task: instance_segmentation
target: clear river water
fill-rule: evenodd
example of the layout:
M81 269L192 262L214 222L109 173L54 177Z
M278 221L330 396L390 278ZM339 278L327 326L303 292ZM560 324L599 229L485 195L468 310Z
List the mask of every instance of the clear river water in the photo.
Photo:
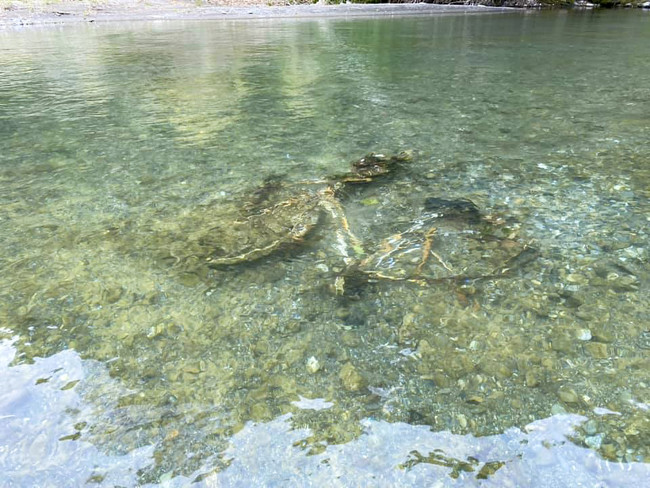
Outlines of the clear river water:
M650 18L646 12L630 11L563 11L386 18L124 23L2 30L0 39L0 486L404 487L409 486L640 486L650 475L650 266ZM351 164L370 153L390 155L409 154L378 178L354 178Z

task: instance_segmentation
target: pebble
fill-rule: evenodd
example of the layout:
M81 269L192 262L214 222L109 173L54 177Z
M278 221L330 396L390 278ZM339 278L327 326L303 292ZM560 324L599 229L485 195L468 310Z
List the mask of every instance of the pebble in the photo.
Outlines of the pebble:
M606 444L602 445L602 452L603 456L607 459L615 459L616 457L616 449L614 445L610 443L611 444Z
M318 372L321 368L321 366L318 360L318 359L313 356L311 356L307 361L307 371L312 374L314 374Z
M408 313L403 316L402 323L403 327L411 327L415 325L416 315L413 313Z
M362 375L361 375L351 363L346 363L341 369L339 376L342 382L345 389L349 391L358 391L366 387L366 382Z
M575 404L579 402L579 398L576 392L571 388L561 388L557 394L560 399L564 402L570 404Z
M568 282L576 284L586 284L588 280L587 279L584 275L573 273L569 274L568 274L566 278Z
M582 328L584 329L578 329L577 334L577 335L578 340L584 341L588 341L592 339L592 334L590 330L586 329Z
M585 431L588 435L592 436L596 434L598 430L598 423L594 420L593 419L586 422L583 427Z
M565 408L560 404L554 404L551 408L551 414L554 415L565 414L567 413Z
M538 386L539 384L539 379L535 372L531 370L527 370L525 377L526 384L529 388L533 388Z
M424 339L419 342L417 349L417 352L420 356L424 358L429 356L433 356L435 354L435 350L430 344L427 340Z
M601 447L602 441L602 434L597 434L599 435L587 436L584 441L587 446L593 449L598 449Z

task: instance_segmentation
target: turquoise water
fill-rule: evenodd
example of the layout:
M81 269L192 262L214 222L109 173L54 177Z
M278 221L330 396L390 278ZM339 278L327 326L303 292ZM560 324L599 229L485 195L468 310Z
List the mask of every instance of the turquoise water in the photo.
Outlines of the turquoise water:
M115 24L0 31L0 352L0 484L11 486L184 486L194 479L203 486L423 486L564 486L625 486L647 478L650 449L648 353L650 346L648 244L650 169L650 29L643 11L541 12L386 19ZM404 150L413 156L387 177L334 190L322 181L333 174L349 175L350 164L369 153L397 154ZM474 203L481 215L471 218L424 205L428 198ZM245 231L251 201L272 233ZM287 238L287 228L310 222L304 239ZM212 266L220 252L235 259L229 266ZM245 252L267 250L254 260Z

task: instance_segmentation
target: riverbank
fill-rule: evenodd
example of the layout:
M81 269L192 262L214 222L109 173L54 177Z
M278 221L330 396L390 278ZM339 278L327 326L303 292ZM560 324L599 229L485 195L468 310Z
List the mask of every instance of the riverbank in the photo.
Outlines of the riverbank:
M214 4L203 4L188 0L146 0L68 1L57 2L41 1L20 1L0 0L0 28L35 25L67 24L72 23L126 21L239 19L250 18L291 18L426 15L458 13L499 12L512 10L507 8L478 6L419 4L362 4L324 5L319 4L297 5L272 5L273 2L257 0L227 0Z

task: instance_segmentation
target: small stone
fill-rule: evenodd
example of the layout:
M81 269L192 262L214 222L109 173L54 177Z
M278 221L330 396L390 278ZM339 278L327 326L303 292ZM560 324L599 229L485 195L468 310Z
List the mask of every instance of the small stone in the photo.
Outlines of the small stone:
M372 206L379 205L380 203L379 199L375 197L370 197L364 199L360 201L361 205L366 206Z
M345 389L352 392L361 390L366 387L366 382L362 375L358 373L355 367L350 363L346 363L341 369L339 376L342 382Z
M272 417L272 413L268 405L264 403L258 402L253 405L250 410L250 414L251 418L255 421L263 421L268 420Z
M336 295L338 296L342 296L344 295L345 285L345 280L343 276L337 276L335 279L334 286L334 290Z
M105 294L104 294L106 302L110 304L112 304L118 301L121 297L124 291L124 289L120 287L116 287L105 290Z
M351 348L359 347L361 341L358 335L350 331L344 331L341 337L341 342L347 347L353 347Z
M500 364L496 369L496 376L500 378L501 379L505 379L511 377L513 373L511 369L507 366L504 364Z
M597 434L599 435L587 436L584 441L587 446L593 449L598 449L601 447L602 441L602 434Z
M314 374L318 372L321 368L321 366L318 360L313 356L311 356L307 361L307 371L312 374Z
M622 292L634 291L638 289L639 281L635 276L630 275L626 275L621 277L615 281L615 283L613 287L615 291Z
M616 448L613 444L609 443L610 444L603 444L602 447L601 452L603 456L607 459L611 460L615 460L616 458Z
M416 328L416 315L413 313L408 313L403 316L402 323L398 330L398 341L401 345L405 343L410 339L411 339Z
M539 379L534 371L530 370L529 369L526 373L525 377L526 385L530 388L534 388L538 386L539 384Z
M568 404L575 404L579 402L579 398L577 394L573 389L566 387L559 389L558 394L559 399Z
M465 429L467 426L467 420L464 414L458 414L457 417L458 423L461 428Z
M568 275L567 274L566 280L571 283L578 284L583 284L587 283L587 279L584 275L572 273Z
M551 408L551 414L554 415L558 415L565 414L567 413L565 408L560 404L554 404Z
M414 326L415 324L416 315L413 313L408 313L406 314L405 314L402 320L402 326L408 328Z
M576 334L578 339L579 340L583 341L587 341L591 340L592 336L592 332L588 329L583 329L585 328L581 329L578 329Z
M591 419L585 423L583 427L585 431L588 435L592 436L596 434L598 430L598 424L595 420Z
M585 348L589 354L593 357L597 359L606 359L609 357L609 353L607 344L594 342L592 342L585 344Z
M181 284L186 287L191 288L196 286L201 283L201 278L196 274L187 272L180 275L178 279Z
M430 344L427 340L421 340L418 345L417 349L417 353L423 358L430 356L432 356L435 354L435 350Z

